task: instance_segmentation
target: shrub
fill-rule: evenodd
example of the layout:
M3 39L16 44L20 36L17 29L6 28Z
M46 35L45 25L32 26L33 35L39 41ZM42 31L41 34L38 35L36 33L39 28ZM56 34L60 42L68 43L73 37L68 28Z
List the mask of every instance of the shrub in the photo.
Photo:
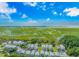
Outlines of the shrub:
M79 38L75 36L69 35L64 36L63 38L61 38L60 42L62 45L63 43L65 47L68 48L79 47Z
M68 48L67 50L67 54L70 56L75 56L75 57L79 56L79 47L75 47L73 48Z

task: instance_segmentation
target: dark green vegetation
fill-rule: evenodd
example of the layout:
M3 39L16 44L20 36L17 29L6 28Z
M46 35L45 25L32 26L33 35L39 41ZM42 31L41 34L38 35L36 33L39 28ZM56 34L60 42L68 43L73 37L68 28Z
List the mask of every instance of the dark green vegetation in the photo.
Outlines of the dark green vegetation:
M77 36L67 35L63 37L60 41L66 48L67 49L67 53L71 56L79 56L79 38Z
M54 51L56 51L56 46L60 45L58 44L63 44L65 47L67 51L67 54L70 56L79 56L79 28L58 28L44 27L0 27L0 42L11 40L20 40L27 41L27 43L36 44L36 43L39 44L52 44L54 47Z

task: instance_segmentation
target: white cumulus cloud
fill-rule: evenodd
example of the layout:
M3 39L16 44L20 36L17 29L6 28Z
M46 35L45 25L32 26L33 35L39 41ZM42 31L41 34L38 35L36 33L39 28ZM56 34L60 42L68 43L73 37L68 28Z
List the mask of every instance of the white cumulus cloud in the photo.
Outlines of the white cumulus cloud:
M28 5L33 7L37 6L37 3L35 2L24 2L24 5Z
M62 13L59 13L60 16L62 16Z
M50 21L50 18L47 18L46 21Z
M16 13L16 8L10 8L7 3L4 2L0 2L0 13L11 14L12 13Z
M58 15L57 14L56 10L55 12L53 12L54 15Z
M0 14L3 14L0 16L4 16L2 17L8 19L7 21L12 22L14 21L12 20L10 14L18 12L16 10L16 8L11 8L7 5L9 4L5 2L0 2Z
M41 10L46 11L47 8L46 5L44 5L40 7L43 9Z
M55 4L55 2L51 3L50 2L50 6L54 6Z
M75 16L79 16L79 8L74 7L72 8L67 8L62 12L66 12L67 14L67 16L72 16L70 17Z
M28 17L25 13L24 15L23 13L22 18L27 18Z

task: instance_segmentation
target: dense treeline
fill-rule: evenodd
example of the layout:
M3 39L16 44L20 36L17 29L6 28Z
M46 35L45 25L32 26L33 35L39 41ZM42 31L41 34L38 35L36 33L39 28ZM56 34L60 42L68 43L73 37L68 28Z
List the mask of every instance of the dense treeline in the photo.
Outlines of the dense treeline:
M75 36L71 35L66 35L60 40L60 44L61 42L66 48L67 52L69 55L70 56L79 56L79 38Z

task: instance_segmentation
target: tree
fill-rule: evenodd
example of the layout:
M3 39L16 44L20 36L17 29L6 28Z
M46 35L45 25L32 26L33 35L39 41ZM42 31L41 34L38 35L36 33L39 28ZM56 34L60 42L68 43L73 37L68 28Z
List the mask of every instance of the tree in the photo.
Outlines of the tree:
M69 35L68 35L64 36L64 37L60 39L60 43L63 44L65 44L63 45L67 48L79 47L79 38L75 36Z
M75 47L73 48L68 48L67 50L67 54L70 56L75 56L75 57L79 56L79 47Z
M67 50L67 54L70 56L79 56L79 38L75 36L69 35L65 35L64 37L60 39L60 43L64 45Z

